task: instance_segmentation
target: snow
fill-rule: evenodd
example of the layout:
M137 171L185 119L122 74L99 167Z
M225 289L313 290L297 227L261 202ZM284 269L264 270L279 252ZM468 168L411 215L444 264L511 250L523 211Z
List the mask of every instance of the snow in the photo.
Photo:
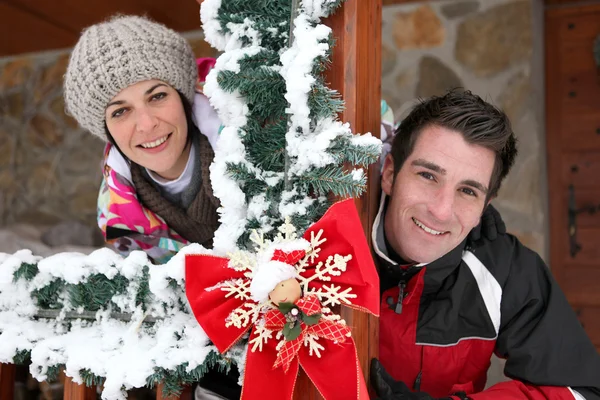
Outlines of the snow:
M218 11L221 6L221 0L204 0L200 9L200 17L202 24L202 28L204 32L206 41L213 47L220 51L224 50L229 39L228 36L223 34L221 30L221 26L217 18L218 16Z
M40 260L25 249L11 255L0 254L0 362L10 363L18 351L31 350L32 363L29 370L36 379L46 380L49 367L64 363L66 374L81 383L80 370L86 369L97 375L106 377L102 399L118 400L126 398L123 389L145 386L147 377L158 367L170 369L187 362L190 370L201 364L209 352L215 350L189 309L184 291L184 254L209 252L197 243L184 248L165 265L153 265L143 252L133 252L127 259L108 249L101 249L89 255L74 253L63 253ZM56 319L32 319L38 309L30 294L32 290L41 288L59 278L74 284L84 282L90 276L99 272L113 278L119 273L131 280L127 292L114 298L121 311L133 315L130 322L110 318L110 310L98 311L94 320L69 320L69 330L63 314ZM134 301L144 267L149 269L151 297L148 314L160 317L154 324L141 323L146 316ZM13 283L13 274L23 262L37 264L40 272L30 283L22 278ZM174 289L167 284L173 278L180 286ZM182 311L178 304L186 305Z

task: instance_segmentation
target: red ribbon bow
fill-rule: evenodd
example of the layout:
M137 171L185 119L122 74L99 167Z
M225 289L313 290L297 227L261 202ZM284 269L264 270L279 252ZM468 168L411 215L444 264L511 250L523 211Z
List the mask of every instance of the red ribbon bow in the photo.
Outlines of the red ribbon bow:
M279 341L274 334L264 342L261 349L248 350L242 394L242 400L291 399L300 364L325 399L332 400L368 399L368 394L352 338L347 336L350 330L346 325L322 318L317 324L309 326L304 324L299 337L283 344L279 351L276 347ZM307 284L310 291L322 290L326 292L334 287L341 292L349 289L355 295L348 307L379 315L379 278L352 198L334 204L321 219L312 225L303 236L308 241L322 230L325 241L319 246L320 251L314 265L307 266L301 276L308 279L316 275L319 262L335 255L351 255L344 272L338 275L329 276L327 280L313 279ZM247 294L221 290L223 283L237 282L243 287L248 287L251 281L241 272L229 267L229 259L208 255L186 255L186 295L196 318L208 336L222 354L252 328L249 343L261 335L260 329L250 323L251 309L256 303L248 299ZM271 310L265 314L266 328L272 331L280 331L285 323L285 316L278 310ZM296 305L308 315L314 315L316 310L321 311L321 305L316 296L307 295ZM303 251L288 253L277 250L272 258L293 265L304 257ZM236 326L229 324L233 312L249 310ZM309 334L324 339L304 345Z

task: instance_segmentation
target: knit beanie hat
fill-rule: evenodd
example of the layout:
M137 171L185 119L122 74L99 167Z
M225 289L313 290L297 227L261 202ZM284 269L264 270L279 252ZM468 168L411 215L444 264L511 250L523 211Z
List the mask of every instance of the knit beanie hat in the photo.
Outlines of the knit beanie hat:
M105 22L91 26L84 30L71 55L64 81L64 94L67 110L78 122L81 126L107 142L104 126L106 107L112 98L122 90L133 84L146 80L155 79L163 81L178 90L192 103L197 75L197 68L194 55L188 42L179 34L163 25L140 16L117 16Z

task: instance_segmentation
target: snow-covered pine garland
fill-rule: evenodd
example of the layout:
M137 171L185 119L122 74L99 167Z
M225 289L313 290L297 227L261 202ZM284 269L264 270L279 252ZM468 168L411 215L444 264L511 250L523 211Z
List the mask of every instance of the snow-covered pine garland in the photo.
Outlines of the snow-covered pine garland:
M225 125L217 145L211 173L215 194L221 201L221 225L215 235L216 254L225 255L239 248L250 249L249 233L258 228L271 239L288 216L300 233L324 214L331 204L328 195L347 197L360 195L366 189L366 178L362 169L347 170L347 163L365 167L377 160L381 149L381 142L370 135L352 135L348 124L341 124L336 115L344 107L339 94L325 86L323 72L329 64L332 44L331 29L319 22L338 7L344 0L302 0L294 22L292 46L288 46L292 0L205 0L200 10L206 39L212 46L223 52L206 80L205 91Z
M221 201L221 225L215 234L213 254L222 255L251 248L250 231L260 228L268 239L274 235L288 216L300 234L330 207L329 194L346 197L359 195L365 189L366 179L361 169L347 170L346 163L365 166L376 161L381 149L380 141L368 135L358 136L351 133L348 125L338 121L336 115L344 106L338 94L325 86L322 75L330 60L331 30L319 22L341 4L343 0L302 0L294 24L294 42L288 46L292 0L204 0L201 14L207 41L223 52L207 79L205 90L224 123L211 171L215 194ZM0 362L31 362L30 372L39 380L52 378L61 366L77 382L104 385L103 399L123 399L125 389L164 382L166 392L177 392L183 384L195 381L213 364L227 369L233 362L243 368L244 351L239 346L224 356L218 355L189 311L183 290L184 254L206 252L200 245L190 245L164 265L154 266L141 251L124 258L105 248L86 256L68 253L41 259L24 250L8 256L0 253ZM121 314L129 315L130 320L124 322Z
M124 399L127 389L164 383L166 393L178 393L183 385L198 381L208 368L216 367L227 370L234 363L242 364L244 348L237 347L224 357L218 354L188 308L184 290L184 254L207 252L202 246L194 244L185 248L165 265L153 265L142 251L137 251L124 258L108 249L100 249L88 255L73 253L63 253L43 259L32 255L29 250L22 250L12 255L0 254L0 363L30 363L30 373L38 380L55 380L60 367L77 382L89 385L103 384L102 399Z

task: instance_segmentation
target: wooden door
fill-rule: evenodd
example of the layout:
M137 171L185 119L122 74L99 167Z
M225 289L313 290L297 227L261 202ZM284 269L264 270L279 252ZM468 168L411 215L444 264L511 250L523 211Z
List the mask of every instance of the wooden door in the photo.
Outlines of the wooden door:
M546 120L550 214L550 262L552 271L594 344L600 349L600 69L595 62L593 52L594 41L600 34L600 1L582 6L547 8L545 17L546 27Z

